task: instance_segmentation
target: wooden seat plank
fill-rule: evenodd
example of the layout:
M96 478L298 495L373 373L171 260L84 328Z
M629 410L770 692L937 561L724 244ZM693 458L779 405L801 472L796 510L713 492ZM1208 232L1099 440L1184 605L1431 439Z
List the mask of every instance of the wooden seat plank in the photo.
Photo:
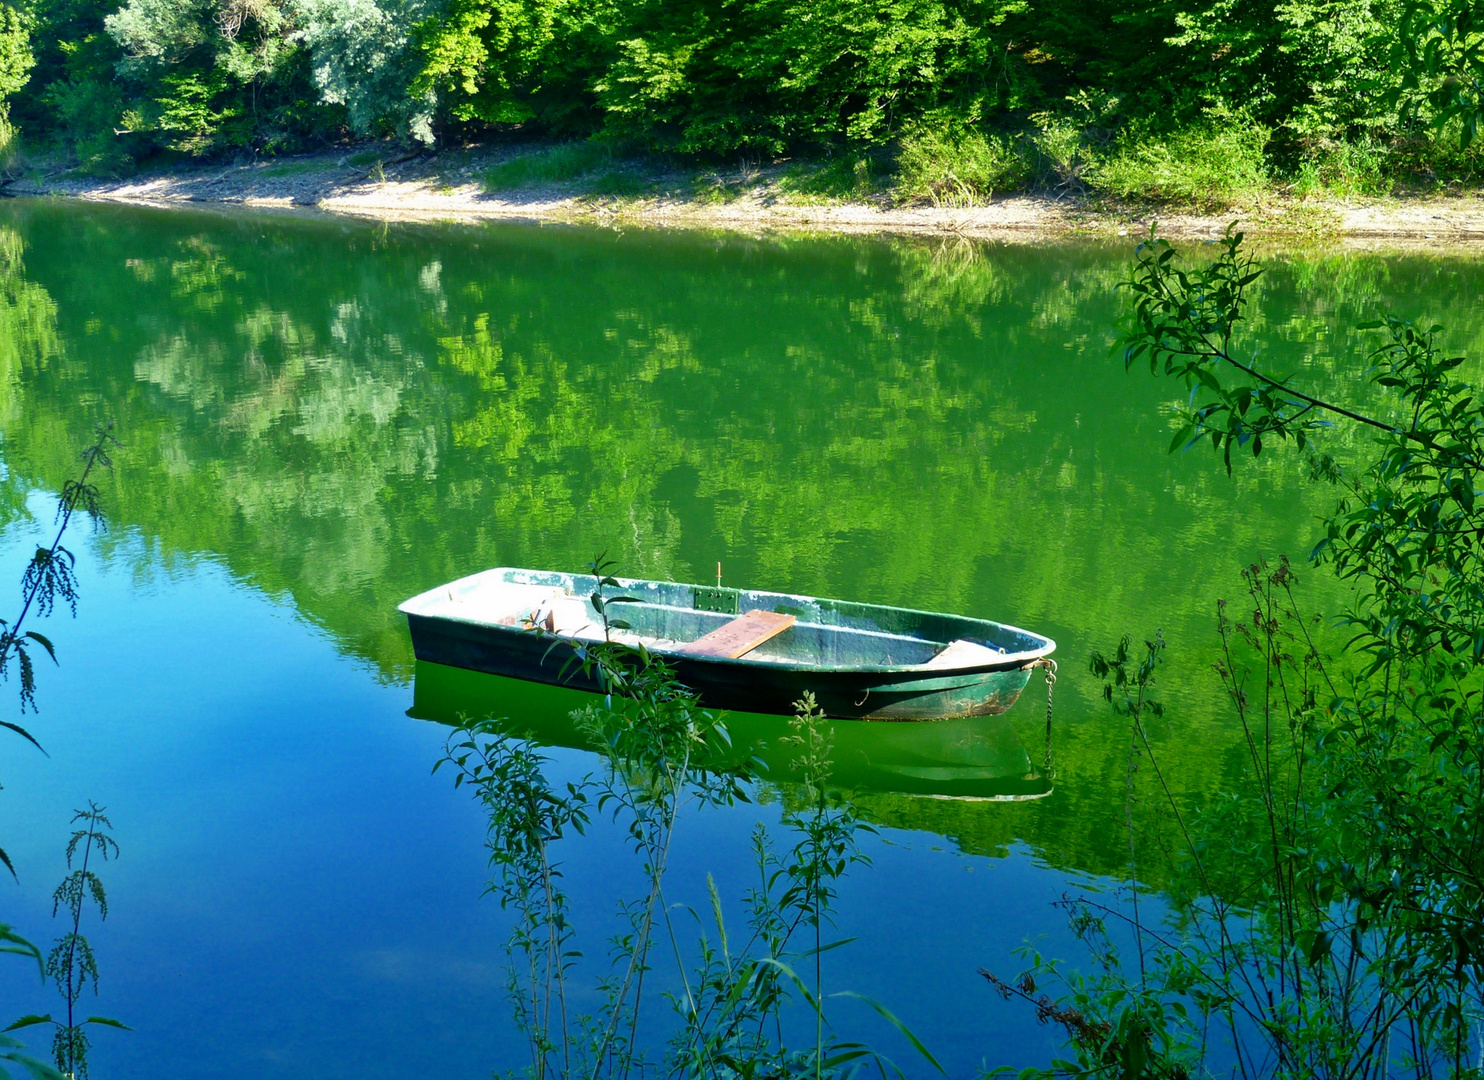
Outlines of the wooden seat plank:
M755 609L751 610L676 651L690 655L733 659L739 658L791 627L797 621L795 616Z

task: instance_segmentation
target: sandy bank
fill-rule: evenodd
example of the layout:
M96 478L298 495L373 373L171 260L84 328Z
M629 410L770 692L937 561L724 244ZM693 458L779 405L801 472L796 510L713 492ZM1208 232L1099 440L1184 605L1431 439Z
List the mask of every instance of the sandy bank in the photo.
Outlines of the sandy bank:
M259 163L177 169L120 180L34 175L5 184L4 194L61 196L144 204L210 203L309 208L387 220L515 219L666 227L939 234L1011 238L1051 234L1130 235L1143 230L1155 215L1164 234L1193 237L1217 235L1235 219L1253 236L1310 237L1364 245L1379 242L1444 246L1484 244L1484 197L1424 197L1324 203L1275 198L1218 213L1120 208L1083 200L1012 196L972 209L799 199L780 192L765 173L698 197L682 184L671 184L672 193L614 198L583 192L581 182L490 193L480 181L491 157L461 152L393 163L367 170L330 154ZM666 190L663 176L649 187Z

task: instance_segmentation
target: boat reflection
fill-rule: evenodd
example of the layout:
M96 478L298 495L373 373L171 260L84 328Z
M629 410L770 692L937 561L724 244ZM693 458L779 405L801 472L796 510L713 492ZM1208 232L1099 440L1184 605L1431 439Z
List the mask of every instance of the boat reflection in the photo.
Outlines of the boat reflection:
M918 723L827 721L833 735L834 783L852 792L905 794L923 797L987 801L1024 801L1045 797L1054 789L1050 778L1034 765L1023 744L1004 717L973 717ZM594 699L587 693L418 661L415 671L414 700L408 716L449 725L492 717L510 718L511 728L547 745L586 748L588 742L571 719L571 713ZM789 733L786 717L730 712L726 724L740 761L750 753L765 763L767 779L786 783L796 778L790 749L780 740Z

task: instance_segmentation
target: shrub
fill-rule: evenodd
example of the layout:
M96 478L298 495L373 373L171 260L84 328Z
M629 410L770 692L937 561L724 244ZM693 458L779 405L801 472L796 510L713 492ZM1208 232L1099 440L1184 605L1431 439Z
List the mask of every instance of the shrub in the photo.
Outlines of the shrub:
M883 186L882 165L868 155L843 154L825 161L808 161L790 165L778 179L777 186L779 191L800 201L866 199L881 192Z
M1036 152L1036 177L1038 185L1058 193L1079 193L1085 190L1084 176L1094 161L1087 149L1088 126L1074 119L1049 113L1037 113L1030 118L1037 127L1029 142Z
M1243 335L1262 269L1230 227L1216 259L1189 263L1151 230L1124 285L1130 300L1113 354L1181 384L1188 395L1170 453L1209 441L1230 476L1236 460L1291 440L1317 480L1333 484L1338 497L1309 560L1354 588L1337 624L1346 642L1337 661L1326 660L1315 637L1322 621L1299 610L1288 560L1248 566L1246 598L1216 608L1221 654L1215 668L1247 750L1234 788L1185 809L1160 765L1146 725L1164 712L1150 696L1165 642L1157 632L1139 651L1126 635L1111 657L1095 653L1090 668L1116 712L1129 721L1125 819L1129 840L1128 913L1097 898L1070 902L1074 930L1091 951L1095 970L1080 976L1033 952L1030 970L1014 981L988 976L1002 996L1032 1003L1039 1019L1062 1026L1072 1058L1020 1077L1134 1077L1167 1080L1222 1074L1277 1080L1352 1080L1361 1076L1477 1079L1484 861L1477 825L1484 816L1484 720L1478 707L1484 658L1484 540L1477 495L1484 467L1484 413L1476 388L1459 378L1467 360L1442 347L1442 328L1387 315L1356 328L1378 335L1354 365L1387 401L1371 415L1299 390L1288 377L1266 373ZM1150 771L1169 813L1151 837L1175 868L1161 925L1142 921L1135 807L1139 771ZM1331 440L1336 424L1369 432L1362 442ZM1127 928L1137 949L1137 964L1119 959Z
M1398 178L1409 178L1427 185L1452 185L1477 183L1484 175L1484 143L1476 139L1465 148L1460 137L1461 122L1455 120L1440 130L1415 133L1392 150L1393 163L1390 172Z
M613 198L629 198L642 195L650 191L651 185L644 177L635 172L620 168L610 168L594 175L583 184L588 193L593 196Z
M1092 189L1117 197L1164 202L1189 203L1208 208L1221 208L1250 197L1266 186L1269 180L1263 152L1271 133L1266 128L1230 117L1224 121L1163 135L1154 135L1128 128L1110 156L1094 163L1084 174Z
M1026 150L1007 137L987 134L972 129L956 130L921 126L902 137L898 159L898 194L905 200L927 200L939 206L969 206L987 202L996 191L1014 190L1026 186L1032 175L1031 162Z
M591 143L574 143L523 155L490 167L483 176L486 190L508 189L543 183L562 183L580 179L612 163L612 152L607 148Z
M1323 193L1335 196L1383 196L1390 193L1393 186L1393 161L1386 149L1363 137L1360 142L1328 142L1312 151L1301 164L1293 188L1294 193L1303 196Z

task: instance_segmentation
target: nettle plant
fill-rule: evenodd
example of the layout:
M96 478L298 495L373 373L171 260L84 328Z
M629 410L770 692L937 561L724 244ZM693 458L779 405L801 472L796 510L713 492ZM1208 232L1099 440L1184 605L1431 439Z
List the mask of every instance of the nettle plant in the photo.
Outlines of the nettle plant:
M1223 604L1216 616L1223 652L1216 670L1247 748L1241 782L1197 811L1180 807L1145 734L1162 641L1092 660L1109 699L1130 723L1129 792L1135 800L1148 761L1166 828L1142 834L1172 868L1160 919L1141 919L1139 906L1069 898L1074 927L1091 947L1093 973L1080 975L1032 952L1030 968L1015 980L993 980L1003 994L1032 1000L1043 1020L1063 1026L1071 1054L1052 1071L1073 1076L1177 1077L1220 1070L1244 1077L1479 1077L1484 923L1484 506L1478 484L1484 456L1484 406L1460 375L1464 360L1440 348L1442 329L1386 315L1359 328L1379 339L1363 360L1381 406L1366 409L1308 393L1290 376L1271 374L1242 340L1243 316L1261 268L1230 229L1212 260L1191 267L1155 233L1138 248L1121 342L1124 362L1179 381L1187 392L1171 451L1208 441L1230 472L1246 453L1284 442L1306 455L1313 476L1339 490L1310 561L1354 586L1339 624L1349 633L1340 655L1326 659L1315 639L1316 618L1301 611L1288 561L1249 567L1244 612ZM1332 453L1325 445L1347 427L1373 436ZM1137 901L1136 874L1124 888Z
M721 713L706 709L660 657L610 638L627 625L611 611L629 599L607 591L620 587L600 558L590 566L598 582L592 601L605 626L604 642L570 642L574 663L595 677L605 693L573 716L603 761L600 772L558 785L547 777L548 757L509 720L483 720L451 735L443 764L455 769L455 784L472 786L488 817L489 890L515 918L507 944L507 986L517 1026L528 1042L530 1077L596 1080L638 1073L713 1077L844 1076L869 1065L884 1074L896 1067L865 1045L838 1039L828 1031L826 1000L853 997L874 1010L936 1068L926 1048L881 1004L850 992L825 993L822 955L847 941L826 941L839 881L851 866L867 861L857 839L870 829L846 799L828 788L830 736L811 695L801 700L789 737L805 780L782 797L782 822L793 842L781 847L761 824L751 836L757 883L744 895L745 927L728 927L719 890L708 874L709 918L664 899L667 870L676 832L688 812L746 801L758 778L756 761L735 761ZM579 952L558 849L586 831L597 813L620 826L643 873L640 894L619 902L621 930L610 942L610 968L596 979L600 1007L580 1016L572 1008ZM645 977L653 984L656 946L673 962L676 988L666 992L672 1021L645 1020ZM796 994L814 1020L813 1045L802 1050L785 1045L783 1013ZM704 927L687 950L681 913Z
M85 1029L95 1025L127 1030L126 1026L114 1019L94 1015L79 1019L78 1006L90 981L96 995L99 971L92 945L80 929L86 903L91 900L101 921L107 918L108 902L104 886L95 869L95 860L104 861L117 857L119 852L105 808L91 802L86 809L75 811L73 822L84 826L73 831L64 852L69 872L55 890L53 917L65 910L70 929L56 941L45 962L45 974L52 979L66 1006L65 1018L55 1018L50 1014L22 1016L5 1030L9 1031L36 1025L54 1026L53 1055L58 1070L73 1080L88 1080L88 1054L92 1046Z
M45 617L51 614L60 601L75 618L78 595L74 554L62 543L76 515L87 516L96 531L104 527L105 520L100 507L98 488L92 479L96 468L111 468L110 446L118 446L111 423L97 427L95 441L82 452L84 466L79 478L66 480L58 497L55 535L49 545L39 546L24 571L21 582L22 600L20 611L13 620L0 619L0 679L8 679L12 659L18 666L21 713L36 710L35 662L30 649L39 645L55 663L56 655L52 641L42 633L25 629L28 616ZM40 744L23 726L0 719L0 726L16 733L40 749ZM0 860L14 875L14 869L7 855L0 849Z
M97 970L90 945L80 931L83 901L91 895L101 915L106 915L106 897L100 879L87 867L93 854L105 859L118 850L108 832L112 828L101 808L90 803L87 811L78 811L73 823L86 820L87 828L73 832L66 851L69 874L54 896L54 913L66 906L73 927L44 960L39 948L8 925L0 924L0 952L34 959L42 981L52 978L68 1003L66 1023L42 1015L23 1016L0 1033L0 1062L10 1062L34 1077L58 1078L62 1076L86 1078L88 1041L83 1029L88 1024L123 1027L119 1022L98 1016L76 1023L75 1008L85 982L92 981L96 992ZM79 597L74 555L63 543L78 514L89 519L95 530L105 527L95 476L98 470L111 468L110 448L117 446L112 423L97 425L94 440L82 453L83 467L78 478L66 480L58 497L55 534L49 544L38 546L21 577L21 608L13 620L0 619L0 679L8 679L13 661L18 671L20 712L36 711L36 667L32 649L38 647L55 663L57 650L48 636L28 628L28 619L49 616L60 603L75 617ZM9 1032L41 1023L50 1023L58 1028L53 1048L58 1070L25 1054ZM0 719L0 725L42 750L36 738L20 723ZM9 855L0 848L0 861L15 878L16 870ZM81 866L74 869L72 864L79 844L84 845ZM10 1076L1 1063L0 1076Z

